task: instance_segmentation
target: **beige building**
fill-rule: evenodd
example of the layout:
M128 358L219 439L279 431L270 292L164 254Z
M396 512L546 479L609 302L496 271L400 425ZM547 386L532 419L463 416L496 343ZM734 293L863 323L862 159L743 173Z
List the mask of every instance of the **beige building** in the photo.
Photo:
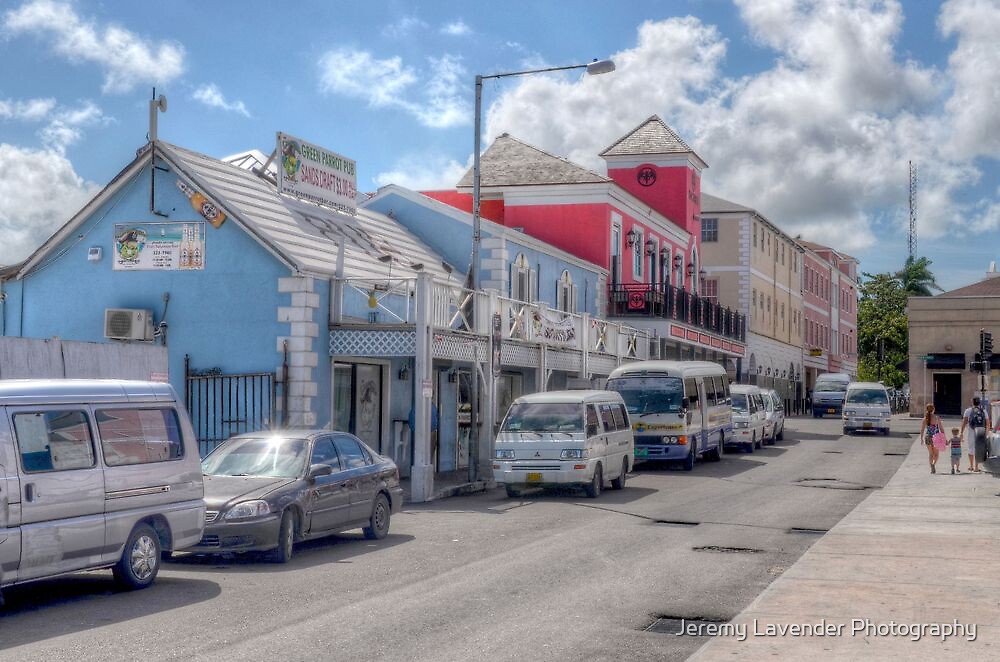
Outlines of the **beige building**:
M740 379L775 387L784 392L788 400L796 399L796 383L800 381L802 370L802 304L801 281L803 247L754 209L703 193L701 209L702 235L701 240L702 262L706 275L703 288L704 295L716 297L721 305L728 306L748 315L747 357L737 368Z
M986 279L968 286L930 297L912 297L908 299L910 414L922 415L925 405L931 401L940 415L961 415L973 396L981 394L980 375L969 370L969 364L979 350L980 330L984 329L993 333L998 356L994 358L986 386L989 399L994 401L1000 393L1000 358L1000 273L988 273Z

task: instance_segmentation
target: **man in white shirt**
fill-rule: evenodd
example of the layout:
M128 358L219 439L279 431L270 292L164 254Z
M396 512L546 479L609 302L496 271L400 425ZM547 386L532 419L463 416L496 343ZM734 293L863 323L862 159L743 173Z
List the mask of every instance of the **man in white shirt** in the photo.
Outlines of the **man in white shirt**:
M985 459L987 430L991 428L989 415L981 405L979 397L973 397L971 407L967 408L963 414L963 419L960 434L966 442L969 455L969 471L980 472L979 463Z

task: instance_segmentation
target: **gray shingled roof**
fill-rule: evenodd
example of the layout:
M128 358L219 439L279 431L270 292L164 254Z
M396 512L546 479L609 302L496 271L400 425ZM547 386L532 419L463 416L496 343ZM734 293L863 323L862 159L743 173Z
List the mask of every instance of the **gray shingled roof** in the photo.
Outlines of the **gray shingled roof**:
M703 192L701 195L701 213L707 213L740 212L755 213L755 210L749 207L723 199L714 196Z
M652 115L635 129L618 140L602 152L600 156L688 153L695 153L658 115Z
M970 297L995 297L1000 296L1000 277L993 276L966 286L936 295L935 298Z
M554 184L604 183L612 180L567 160L530 145L505 133L497 137L481 158L481 187ZM456 185L460 188L471 188L473 184L473 174L470 168Z

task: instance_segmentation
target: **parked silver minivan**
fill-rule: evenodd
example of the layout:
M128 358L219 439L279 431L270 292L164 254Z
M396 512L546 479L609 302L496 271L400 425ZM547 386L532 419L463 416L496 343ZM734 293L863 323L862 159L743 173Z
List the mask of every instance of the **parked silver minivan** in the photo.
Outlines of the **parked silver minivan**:
M195 545L203 534L205 512L201 466L195 435L186 413L170 384L106 380L0 380L0 587L75 571L110 567L119 583L129 588L144 588L154 581L160 566L161 554Z

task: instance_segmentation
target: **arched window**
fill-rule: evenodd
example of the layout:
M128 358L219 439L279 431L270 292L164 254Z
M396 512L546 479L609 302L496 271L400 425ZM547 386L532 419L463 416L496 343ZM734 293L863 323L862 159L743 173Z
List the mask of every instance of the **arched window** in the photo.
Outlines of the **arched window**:
M564 312L573 313L577 312L578 294L577 287L573 282L572 277L568 270L564 270L557 282L556 287L556 305L557 309Z
M537 299L536 273L535 270L531 269L530 264L524 254L520 252L510 266L510 295L511 299L530 302Z

